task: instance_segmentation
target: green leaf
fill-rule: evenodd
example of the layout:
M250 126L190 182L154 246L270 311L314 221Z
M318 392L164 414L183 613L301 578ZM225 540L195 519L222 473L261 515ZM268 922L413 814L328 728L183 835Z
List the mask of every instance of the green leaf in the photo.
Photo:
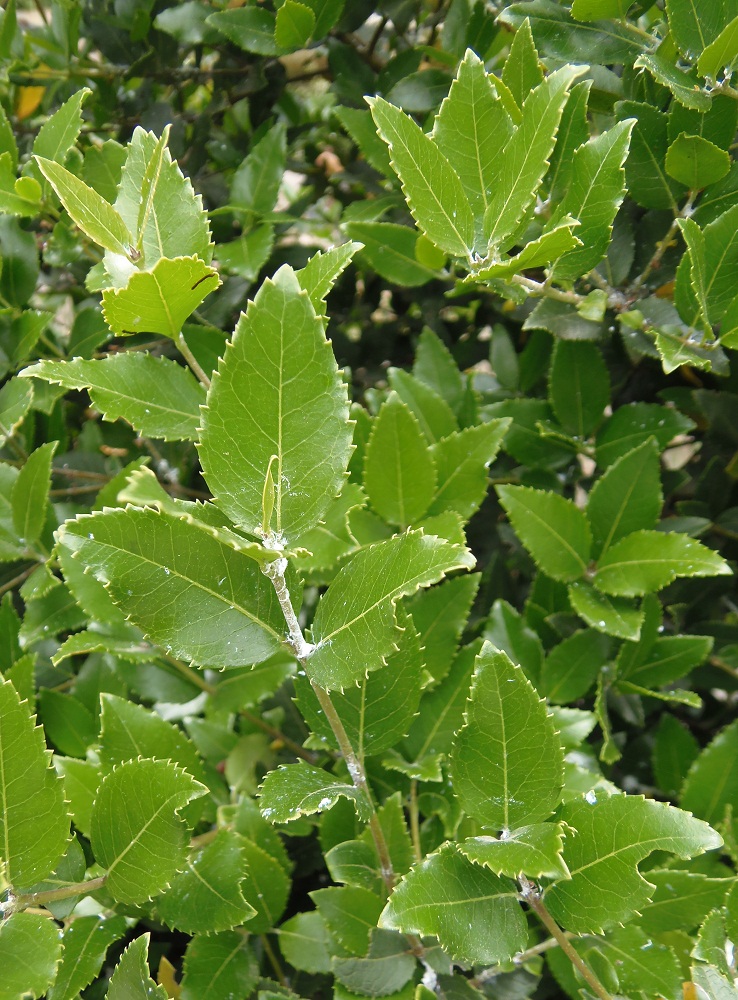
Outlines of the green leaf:
M285 0L277 11L275 26L275 41L280 48L291 50L305 47L315 29L315 16L310 7L295 0Z
M621 989L631 995L641 991L650 996L678 996L682 988L683 977L681 969L673 950L664 944L654 940L641 929L632 925L616 929L609 934L602 950L616 968Z
M264 817L275 823L287 822L303 815L310 815L330 809L340 797L353 801L359 818L368 819L368 804L363 793L352 785L336 779L326 771L301 761L296 764L283 766L267 774L260 788L261 811Z
M264 223L255 227L237 239L223 244L217 244L215 248L215 256L220 265L244 278L250 282L254 281L271 254L274 244L274 226L270 223Z
M711 636L678 635L659 637L641 661L633 665L623 676L645 687L656 687L670 684L681 678L692 669L704 662L714 644Z
M141 757L167 760L187 770L192 777L204 782L205 776L202 762L195 748L178 727L166 721L154 712L108 692L100 694L101 704L101 719L100 742L98 754L103 771L108 773L118 764Z
M268 215L274 209L283 175L286 157L286 127L280 122L270 128L253 147L235 172L231 186L231 202L234 207L246 210L260 216ZM261 11L252 13L267 13Z
M45 995L54 978L62 950L62 939L56 924L45 916L35 913L20 912L12 914L0 924L0 966L4 972L0 994L4 1000L18 1000L30 997L34 1000Z
M693 73L688 73L674 65L672 58L659 52L641 54L634 64L634 68L646 68L658 83L669 88L676 100L685 107L702 112L707 112L711 108L712 100L710 96L701 89Z
M320 973L331 973L331 943L322 916L316 910L297 914L282 924L278 930L280 950L288 963L298 970L313 974Z
M434 587L419 593L404 603L420 636L420 644L424 651L424 664L436 683L442 680L449 671L480 583L480 575L468 574L447 580Z
M717 81L719 72L723 71L726 77L730 75L738 58L738 16L735 16L723 29L718 36L705 47L698 58L697 67L698 71L701 75Z
M156 902L158 915L168 926L189 934L221 932L241 924L256 914L256 910L243 897L240 886L243 876L245 856L240 837L228 830L220 830L213 841L187 860L184 871L175 876L167 890Z
M141 510L131 508L83 517L66 523L59 536L61 541L96 579L104 583L111 598L140 629L175 655L202 665L237 666L260 662L280 647L285 622L274 591L253 559L212 535L203 527L151 509Z
M84 988L90 984L100 971L108 948L126 933L126 924L123 916L103 917L96 915L76 917L65 929L62 936L63 954L55 980L47 994L48 1000L74 1000Z
M240 320L213 381L203 415L199 451L206 479L221 506L237 524L252 534L262 535L262 496L266 473L274 454L275 505L270 531L277 538L292 542L316 525L342 486L352 443L346 392L320 321L294 273L286 264L271 280L266 280Z
M595 630L576 631L554 647L546 658L541 675L541 690L551 702L561 704L572 702L584 696L590 689L600 672L607 663L611 644L606 636Z
M262 934L274 927L284 912L292 887L292 883L282 863L282 859L273 857L260 846L242 836L240 845L244 855L245 867L241 889L245 899L253 907L255 914L247 919L246 926L255 934Z
M326 689L343 688L360 680L368 671L378 669L396 644L398 633L394 611L396 601L438 581L454 569L473 568L473 558L465 548L419 531L410 531L361 550L340 570L329 589L319 602L312 627L312 641L316 644L306 663L306 670L311 679Z
M326 251L319 251L310 258L304 268L296 272L296 276L301 288L308 293L311 302L317 314L325 313L325 300L337 280L352 260L353 256L361 247L360 243L348 242Z
M557 205L551 224L570 216L578 220L580 225L575 234L582 245L564 254L552 268L552 275L556 280L576 278L588 272L600 262L605 255L611 239L613 221L625 194L625 173L623 168L628 152L634 121L621 121L610 129L579 147L574 154L570 186L562 201Z
M648 877L655 887L651 900L643 909L638 923L648 934L658 934L681 929L690 931L697 927L711 910L722 907L726 901L726 896L735 885L734 879L720 877L712 878L698 872L683 871L673 868L661 870L651 870Z
M258 8L244 8L231 9L212 14L206 19L206 23L213 26L243 50L260 55L275 56L280 52L275 39L275 15L269 11Z
M196 439L200 416L199 409L205 399L205 392L188 370L168 359L141 352L126 352L107 356L104 360L84 360L78 357L69 362L44 360L25 369L22 374L25 378L41 378L69 389L88 389L92 403L103 415L104 419L112 421L122 418L131 424L139 434L166 440L191 440Z
M579 23L573 20L568 9L551 0L527 0L512 5L504 10L499 19L502 24L518 28L526 18L530 19L533 37L539 52L562 62L589 63L604 65L615 63L630 64L640 53L645 45L642 35L631 26L606 20L599 20L592 23Z
M420 698L424 658L420 641L411 617L399 605L396 610L397 625L403 630L398 639L398 650L387 657L387 666L361 679L355 687L347 687L343 693L333 692L332 701L351 742L360 757L374 755L394 746L406 732L416 712ZM297 702L313 733L320 734L338 749L335 738L307 678L298 675L294 682ZM453 580L427 592L431 594L458 580ZM468 578L461 576L460 581L466 582Z
M549 376L549 396L554 412L564 429L580 438L586 438L595 430L602 420L603 412L610 399L610 387L609 376L599 348L594 344L586 342L558 340L555 345Z
M48 689L42 689L39 693L39 708L47 737L59 752L69 756L84 757L89 746L96 741L98 730L97 721L93 715L78 699L66 694Z
M27 177L17 178L10 152L3 152L0 156L0 209L5 213L25 217L35 216L39 213L42 194L41 185L33 178Z
M553 579L565 581L575 580L585 573L589 562L592 539L590 529L585 516L572 502L554 493L547 493L529 487L515 486L499 486L497 490L500 501L523 544L544 572Z
M699 1000L735 1000L738 996L738 991L735 986L733 979L722 976L718 970L707 966L698 965L693 968L692 980L696 987Z
M528 678L534 685L538 683L544 659L543 645L537 633L527 625L526 619L507 602L497 599L493 605L483 635L493 645L507 654L513 662L519 664Z
M191 182L172 159L166 146L167 132L160 138L138 126L135 130L128 146L128 155L122 171L115 207L130 232L135 235L135 247L142 255L141 264L150 270L160 258L198 257L208 265L212 257L212 245L207 217L202 208L201 196L195 194ZM106 266L109 272L115 263L106 256Z
M547 168L562 112L572 84L582 73L581 69L566 66L552 73L528 95L522 109L522 119L498 160L493 190L484 216L484 234L489 248L498 247L505 249L515 242L525 224L530 209Z
M675 290L675 303L682 317L689 326L718 323L723 320L731 307L735 293L734 284L731 277L738 262L738 235L735 230L738 223L738 206L734 206L707 225L700 231L692 219L682 231L689 248L678 269Z
M132 274L125 288L103 290L103 314L110 329L117 335L141 333L159 334L176 339L188 317L220 283L217 272L196 256L170 259L160 257L149 271L137 271Z
M733 722L719 732L708 746L701 752L692 765L684 783L680 803L684 807L709 822L720 822L724 817L726 806L732 806L734 815L738 810L738 722Z
M457 735L451 759L454 789L466 813L488 827L508 832L520 826L545 820L558 804L563 783L563 757L552 720L547 714L546 708L520 667L512 663L506 655L486 642L476 660L472 686L465 712L465 724Z
M677 199L684 189L668 176L665 169L665 160L668 144L668 117L651 104L625 101L617 106L618 118L624 121L635 117L636 123L631 134L630 151L625 167L626 179L629 195L640 205L647 208L678 210Z
M304 534L302 538L302 545L312 553L311 557L295 560L296 568L305 572L331 568L344 556L356 548L356 542L350 533L348 525L348 512L365 507L366 498L360 487L352 483L347 483L339 496L330 506L317 526Z
M422 518L434 497L436 485L436 468L417 419L395 393L390 393L373 423L372 431L367 447L364 465L364 488L375 511L387 521L404 529Z
M207 790L183 769L163 760L137 759L121 764L104 777L99 787L92 812L90 840L97 862L107 870L106 888L116 900L125 903L142 903L166 888L176 873L184 867L186 856L186 826L177 813L189 802ZM124 814L126 822L120 823Z
M530 21L525 19L515 33L502 72L502 79L512 94L518 106L522 107L530 91L541 83L544 75L539 61L530 26Z
M399 991L412 979L416 966L416 959L408 953L406 939L395 932L373 928L369 950L365 957L333 957L332 970L336 981L349 989L342 994L346 1000L360 995L401 997ZM334 990L334 1000L339 1000L341 995Z
M435 119L432 138L448 162L452 163L466 193L478 230L487 207L496 175L500 149L513 133L513 123L498 97L482 60L469 48L459 66L456 77Z
M562 857L564 838L562 824L540 823L514 830L504 839L487 836L472 837L460 842L457 847L469 860L488 868L496 874L514 878L524 873L529 878L543 877L557 879L568 877L568 871Z
M666 0L666 10L671 34L681 53L690 61L696 60L707 46L716 39L727 22L726 12L729 6L720 1L703 8L695 4L693 0Z
M437 936L442 947L457 961L486 965L506 961L526 946L527 928L514 883L470 862L450 843L412 869L396 887L380 918L380 926L408 933Z
M620 598L607 596L594 589L589 583L578 581L570 585L568 590L569 598L574 609L589 626L616 637L633 641L638 640L643 620L643 612L630 601Z
M700 190L718 181L728 173L731 161L727 152L701 136L687 135L682 133L669 145L665 160L666 173L690 190Z
M401 748L407 758L419 762L428 755L450 753L455 733L462 725L464 708L468 695L475 658L481 647L481 641L477 640L459 651L443 681L423 697L419 714L414 721Z
M453 256L469 258L474 244L474 220L472 210L459 177L431 137L427 135L405 114L382 98L371 98L368 102L380 135L389 147L392 165L399 177L410 209L419 227L436 246Z
M82 126L81 105L92 92L86 86L70 97L40 128L33 143L32 154L63 164L70 150L77 140Z
M591 791L584 799L574 801L564 806L559 818L577 831L577 837L566 837L564 857L572 878L550 886L544 893L544 902L558 923L566 929L578 933L596 933L630 919L651 897L654 888L638 871L637 864L655 850L666 851L682 858L688 858L720 846L723 840L707 824L679 809L634 795L603 796Z
M17 377L6 382L0 389L0 446L4 445L20 425L31 405L33 397L33 391L31 385L22 382Z
M597 464L602 467L606 467L644 442L650 437L654 437L658 444L659 450L663 450L674 437L688 432L694 428L694 423L675 408L640 402L620 406L598 432L596 446Z
M108 1000L166 1000L167 992L163 986L155 984L150 976L147 959L150 939L150 934L146 933L136 938L125 950L111 977L106 996Z
M314 891L309 894L331 933L347 951L356 956L365 956L369 950L371 934L384 907L384 900L379 896L363 888L349 886L347 887L331 887Z
M580 21L590 21L613 18L624 19L628 10L632 5L632 0L574 0L571 9L572 17Z
M653 528L657 523L663 503L660 478L659 449L655 440L651 438L616 460L596 483L590 494L586 511L593 535L593 553L597 559L613 544L634 531Z
M429 515L437 515L447 511L455 511L466 521L480 507L486 495L488 484L487 469L496 456L511 422L509 418L500 418L455 432L430 447L438 475L438 485L428 511Z
M696 739L688 729L671 714L663 714L660 719L658 729L655 735L653 750L653 769L657 784L662 793L670 798L678 798L679 792L690 767L699 753L699 746Z
M358 240L363 245L360 255L360 260L366 261L375 272L390 282L407 287L419 287L438 275L436 271L417 260L416 247L418 240L418 233L416 229L392 223L378 222L348 222L344 227L347 234L352 240Z
M469 282L508 277L515 273L549 264L580 245L582 241L572 232L572 227L578 225L577 221L569 216L565 216L561 223L550 228L539 237L526 244L522 250L516 255L473 271L467 280Z
M458 414L464 398L465 384L459 368L449 350L440 338L429 327L425 327L421 333L417 343L413 373L414 377L432 389L447 402L454 413Z
M20 543L32 547L38 540L46 520L48 499L51 482L51 464L57 445L55 440L41 446L32 453L21 469L11 491L11 501L14 525Z
M128 259L132 244L132 236L120 215L104 198L60 164L42 157L36 157L36 161L42 173L52 186L64 207L78 227L91 239L103 248Z
M219 934L195 936L188 944L184 960L184 973L181 984L181 1000L226 1000L233 997L245 997L251 994L259 978L259 965L251 947L248 936L240 931L227 931Z
M639 530L618 541L600 559L593 580L596 587L605 593L617 596L635 596L662 589L678 577L732 575L729 566L717 553L684 534Z
M6 881L15 888L28 887L42 880L51 873L65 851L69 836L69 819L64 803L63 786L50 762L40 726L35 728L29 704L21 701L11 682L0 683L0 712L3 722L0 732L0 762L3 778L0 794L0 829L2 848L0 856Z
M432 444L458 431L458 423L449 405L438 393L423 382L403 369L390 367L388 374L389 385L409 408L417 419L426 438Z

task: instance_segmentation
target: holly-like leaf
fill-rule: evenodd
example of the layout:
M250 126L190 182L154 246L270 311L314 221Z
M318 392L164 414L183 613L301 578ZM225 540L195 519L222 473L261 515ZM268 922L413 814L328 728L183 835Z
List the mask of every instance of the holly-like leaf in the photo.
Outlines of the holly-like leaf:
M199 257L207 266L212 258L212 245L207 217L203 210L201 196L195 194L189 178L185 178L166 146L167 131L160 138L138 126L134 131L128 147L128 154L122 172L115 208L135 239L134 244L141 257L140 263L149 271L162 258ZM106 256L106 267L110 273L112 261Z
M422 518L434 497L436 485L436 468L417 419L395 393L391 393L373 423L372 431L367 447L364 465L364 487L374 510L390 523L398 525L403 529Z
M614 462L594 486L590 494L586 513L593 532L593 554L598 557L605 553L611 545L634 531L653 528L657 522L663 503L661 488L658 447L654 439L649 439Z
M699 754L699 745L691 732L672 715L663 714L659 722L659 726L655 735L652 760L654 773L659 788L666 797L678 799L678 795L691 765Z
M348 236L362 244L360 258L382 277L394 284L410 287L417 287L426 283L437 276L437 270L417 260L416 251L419 235L416 229L388 222L357 222L347 222L344 228Z
M453 256L468 258L474 245L474 218L470 204L458 175L431 137L425 134L413 120L381 97L368 100L369 105L380 135L389 147L392 165L399 177L410 209L419 227L436 246Z
M53 984L47 994L48 1000L74 1000L86 986L90 984L100 971L108 948L126 933L125 919L121 916L103 917L94 915L76 917L64 930L62 938L63 951L60 965Z
M306 662L307 674L325 689L343 688L360 680L368 671L378 669L396 644L399 635L395 619L394 606L398 598L409 595L440 580L453 569L472 568L474 561L467 549L421 531L410 531L360 551L340 570L329 589L319 602L312 628L312 641L316 645Z
M81 105L92 92L89 88L84 87L71 96L57 111L46 120L39 130L33 143L32 153L63 165L69 152L77 140L82 126Z
M496 456L511 422L509 418L500 418L452 433L431 447L431 452L437 469L438 485L427 513L434 515L453 510L466 520L479 508L486 494L488 484L487 469Z
M717 553L684 534L641 530L626 536L609 548L599 561L593 580L596 587L603 592L615 596L635 596L659 590L678 577L699 577L719 575L731 575L730 567Z
M52 872L65 850L69 836L69 818L65 807L63 785L50 762L50 753L46 750L41 727L35 727L29 704L21 701L12 683L6 680L0 684L0 762L3 778L0 788L0 858L6 882L17 888L28 887L42 880Z
M639 872L637 864L654 851L661 850L686 858L719 847L723 839L705 823L679 809L634 795L603 796L592 791L585 798L565 805L558 817L577 831L577 835L566 838L563 855L572 879L558 882L544 892L544 901L555 919L566 929L579 933L596 933L626 921L650 899L654 888Z
M351 446L351 429L348 419L347 396L321 322L291 268L286 265L272 279L265 282L241 318L212 383L203 417L199 450L205 476L220 506L242 527L252 534L270 533L291 543L316 525L342 486ZM266 476L270 467L274 486L273 512L268 525L264 525L263 499Z
M275 823L291 821L303 815L310 815L330 809L340 797L347 798L353 802L360 818L368 819L368 805L364 794L352 785L336 779L326 771L301 761L297 764L284 766L267 774L260 788L261 810L264 817Z
M571 86L582 73L581 69L566 66L552 73L529 94L522 108L522 119L498 160L496 175L484 219L484 234L490 248L495 247L506 249L514 243L526 221L530 209L547 168L561 116Z
M670 144L666 154L665 167L668 175L691 190L699 190L717 182L727 174L730 168L731 160L727 152L701 136L687 135L682 133Z
M585 573L589 560L592 540L591 532L584 513L570 501L555 493L547 493L529 487L515 486L499 486L497 490L500 501L520 539L543 571L552 578L566 582L577 579Z
M41 446L32 453L21 469L11 491L11 501L13 522L20 543L32 546L38 539L46 520L48 499L51 482L51 464L57 445L55 440Z
M231 185L231 202L234 207L251 212L258 216L265 216L274 209L284 171L286 155L286 128L280 121L267 131L253 147L235 172ZM251 13L266 13L259 10Z
M254 933L263 933L275 926L285 910L292 886L291 879L284 867L282 858L273 856L252 840L242 837L240 842L243 858L241 890L245 899L254 910L254 914L246 919L246 926Z
M412 619L402 607L398 606L396 613L397 624L403 630L398 639L398 650L389 655L385 669L371 672L354 686L347 687L343 693L334 692L332 701L350 740L360 758L379 753L394 746L406 732L416 713L421 694L422 673L424 660L421 644ZM295 680L297 702L313 733L320 734L338 749L335 738L309 682L306 677L298 676Z
M734 722L719 732L710 744L701 752L692 765L684 783L680 803L684 807L709 822L719 823L724 817L726 806L732 806L734 813L738 810L738 722Z
M598 466L606 467L652 437L657 440L659 450L663 450L677 435L688 433L696 426L691 420L675 408L640 402L619 407L609 419L604 423L597 436L596 453Z
M252 558L228 545L199 525L154 510L130 508L93 515L65 523L59 540L96 579L104 583L110 596L126 615L153 640L177 655L201 665L238 666L260 662L280 647L285 623L274 590Z
M368 953L363 957L333 957L332 970L339 987L347 987L345 991L334 990L334 1000L347 1000L358 995L382 996L391 995L399 1000L403 1000L402 987L412 979L416 966L416 961L407 951L406 940L401 934L373 927Z
M413 868L396 887L380 918L380 926L408 933L437 936L441 945L454 960L471 963L490 964L508 960L526 945L527 928L514 883L472 863L459 853L454 845L448 844Z
M416 417L427 440L432 444L458 431L458 423L448 403L433 389L403 369L391 368L387 371L390 386Z
M228 830L220 830L215 839L187 861L184 871L175 876L165 893L157 900L156 907L161 919L169 926L189 934L225 931L241 924L256 914L256 910L243 897L240 886L244 870L244 851L239 836Z
M585 581L578 581L570 585L568 593L573 608L589 626L619 638L635 641L639 638L644 616L642 610L624 598L612 597L601 593Z
M665 944L655 941L641 928L632 925L610 931L601 950L617 970L620 987L628 996L641 991L651 996L677 996L682 988L683 977L679 963L673 950Z
M701 89L695 75L694 70L688 73L674 64L673 58L658 51L641 54L635 62L634 68L647 68L656 81L669 89L677 101L684 106L704 113L710 110L712 103L711 96ZM668 52L669 46L665 46Z
M196 935L188 944L184 961L184 973L181 984L181 1000L226 1000L230 997L249 997L259 978L259 965L246 934L239 931L228 931L217 934L207 935ZM267 11L249 9L230 10L226 13L252 12L261 14Z
M513 122L499 99L482 60L469 48L458 68L457 74L435 120L432 137L448 161L453 164L468 198L478 229L489 202L497 172L500 149L514 132Z
M384 907L384 899L366 889L352 886L322 888L311 892L310 896L330 931L347 951L356 956L364 956L368 952L371 934Z
M450 351L434 331L427 327L422 331L418 340L413 371L413 376L428 386L446 401L454 413L458 415L464 396L464 379Z
M165 889L177 872L184 867L186 857L185 824L177 813L191 800L205 793L205 787L182 769L165 761L138 758L121 764L104 777L97 792L91 819L91 842L97 862L107 870L106 888L116 900L126 903L142 903Z
M280 48L289 50L305 47L315 28L315 16L310 7L295 0L286 0L277 11L275 26L275 41Z
M733 69L738 57L738 16L735 16L722 30L703 50L699 56L697 64L698 72L702 75L716 81L721 70L728 76Z
M698 59L704 49L716 39L727 22L726 11L729 5L717 3L706 8L696 7L692 0L667 0L666 7L670 31L681 53L690 61Z
M539 823L514 830L506 837L497 839L491 836L475 836L460 842L457 847L469 860L485 866L496 874L515 878L523 874L530 878L543 877L555 879L567 878L569 874L562 857L564 839L562 824Z
M167 993L163 986L155 984L150 975L147 961L150 937L150 933L146 933L136 938L125 950L111 977L106 996L110 1000L166 1000Z
M321 314L325 312L325 299L337 280L349 264L357 251L361 249L361 243L349 242L323 252L319 251L310 258L304 268L295 273L301 288L307 292L316 313Z
M36 156L36 161L42 173L51 185L74 222L87 236L104 249L128 259L132 246L132 236L119 212L100 195L60 164L46 158Z
M596 630L590 629L576 632L564 639L551 650L545 661L541 675L541 690L551 702L563 704L575 701L586 694L607 662L611 644L606 635Z
M610 129L579 147L574 156L570 186L553 217L554 222L569 216L579 221L580 227L575 232L582 245L564 254L554 265L551 273L555 279L570 279L579 277L595 267L605 255L611 239L613 221L625 194L625 175L623 167L628 153L633 121L625 120L618 123Z
M610 399L610 379L599 347L591 343L578 341L558 340L555 346L549 376L549 397L555 413L564 430L580 438L586 438L597 428L602 419L604 410Z
M331 943L323 919L317 910L297 914L282 924L278 930L280 951L293 968L313 974L320 973L331 973Z
M419 634L421 646L424 650L424 662L426 668L437 683L448 673L480 583L479 574L470 574L445 581L435 587L420 593L405 603Z
M471 690L465 713L465 724L457 735L451 759L454 789L465 811L487 827L508 832L521 826L545 820L557 806L563 782L563 757L552 719L548 715L545 706L519 666L513 664L505 654L486 642L476 660Z
M694 221L682 230L689 249L676 271L675 302L681 316L688 325L699 327L705 323L713 324L722 322L728 313L735 296L735 288L729 277L733 273L738 261L738 235L735 230L738 223L738 206L734 206L700 230Z
M635 117L636 123L631 134L630 151L625 167L626 179L629 195L640 205L647 208L662 208L677 211L677 199L686 190L666 173L665 160L668 145L667 116L651 104L625 101L618 106L618 117L624 121Z
M191 440L196 439L200 416L199 408L205 400L205 392L188 370L168 359L141 352L128 352L108 356L103 360L84 360L78 357L69 362L44 360L24 369L22 376L40 378L70 389L88 389L92 403L107 420L125 419L142 435L169 440Z
M179 256L172 259L160 257L149 271L134 271L124 288L108 288L103 291L103 313L110 328L116 335L143 333L159 334L176 339L187 319L209 294L219 287L220 279L216 271L196 256Z
M55 923L47 917L37 913L20 912L12 914L0 924L0 967L3 971L2 995L9 1000L24 998L37 998L47 995L46 991L53 981L62 951L61 935Z

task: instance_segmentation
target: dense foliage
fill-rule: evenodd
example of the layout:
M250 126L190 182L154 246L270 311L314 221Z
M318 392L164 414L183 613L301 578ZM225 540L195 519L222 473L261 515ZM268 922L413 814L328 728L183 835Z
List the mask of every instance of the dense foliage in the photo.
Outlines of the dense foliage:
M731 1L526 0L504 7L478 0L274 0L55 0L24 6L8 0L0 24L0 697L0 999L218 1000L387 997L402 1000L572 997L737 1000L738 611L730 562L737 556L738 165L732 157L738 122L738 3Z

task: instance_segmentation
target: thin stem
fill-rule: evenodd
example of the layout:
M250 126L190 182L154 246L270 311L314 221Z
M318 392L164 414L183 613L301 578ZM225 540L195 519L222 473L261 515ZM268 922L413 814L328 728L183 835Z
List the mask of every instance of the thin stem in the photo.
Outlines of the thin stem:
M335 736L355 787L363 792L371 810L369 825L380 861L382 876L389 889L394 886L394 872L386 841L374 805L367 781L362 761L357 756L328 692L311 680L312 687Z
M108 879L107 873L102 876L78 883L71 884L58 889L42 891L35 893L13 896L5 905L5 916L31 907L44 906L48 903L91 893L103 887Z
M691 213L693 202L697 192L690 191L683 207L676 215L663 238L657 243L655 251L642 272L634 280L630 287L631 292L640 289L653 271L659 268L662 259L677 233L679 226L679 220L689 217Z
M200 382L206 389L210 389L211 380L202 368L187 344L181 330L176 339L177 346L180 352L187 362L190 368Z
M31 574L38 564L34 563L15 577L0 586L0 596L13 589L24 582Z
M354 785L363 795L370 811L369 826L379 858L383 880L390 891L394 885L394 872L388 848L367 781L363 763L355 751L327 690L311 680L311 685L335 736ZM285 578L287 559L280 557L263 565L262 571L272 583L288 628L288 642L295 656L304 668L315 647L305 640L300 624L293 608ZM265 539L265 546L273 540Z
M594 973L582 959L563 930L558 925L545 906L541 898L538 888L527 879L521 878L520 881L523 898L534 912L542 923L594 993L602 1000L612 1000L610 995Z
M289 985L276 954L270 943L266 934L261 934L260 938L264 951L267 956L281 986L286 987Z
M410 819L411 836L415 855L417 861L421 861L423 856L420 838L418 801L417 788L417 780L412 778L410 786L410 807L409 811Z
M161 657L177 669L180 674L196 686L202 691L208 694L212 694L216 691L216 686L211 684L193 669L182 661L161 650L160 652Z
M279 741L288 749L297 756L312 764L316 762L316 756L298 744L276 727L271 725L259 716L252 713L245 709L241 709L239 713L244 719L255 726L274 739Z
M570 304L579 305L584 302L585 296L575 292L562 290L548 284L536 281L522 275L516 274L510 279L512 283L519 285L529 291L531 294L549 298L562 302Z

